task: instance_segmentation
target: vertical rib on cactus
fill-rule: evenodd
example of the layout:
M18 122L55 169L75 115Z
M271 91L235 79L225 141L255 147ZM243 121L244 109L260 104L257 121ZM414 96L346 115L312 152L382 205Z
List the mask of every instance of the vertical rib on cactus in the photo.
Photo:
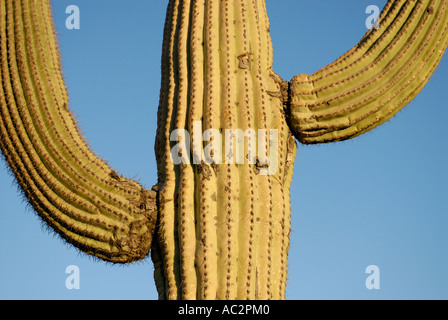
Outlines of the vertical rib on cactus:
M31 1L1 0L0 5L0 61L1 75L0 98L0 144L2 152L26 197L41 218L63 238L83 251L109 261L123 263L145 258L150 248L152 233L155 223L155 192L145 190L137 183L119 176L87 147L68 108L68 99L60 67L58 50L48 1Z
M307 144L337 141L351 138L361 134L388 120L413 99L426 84L439 63L448 44L448 0L409 1L401 0L388 2L380 18L380 28L368 32L358 45L330 65L309 76L305 75L296 76L291 83L291 103L289 118L291 129L300 141Z
M159 224L157 232L157 243L153 248L154 260L163 259L155 271L161 298L240 299L270 298L277 299L284 298L290 217L289 198L289 187L295 144L283 114L283 100L271 93L281 91L272 68L272 48L268 30L269 24L264 1L249 0L227 1L189 1L171 0L168 6L163 52L162 83L156 146L157 161L159 165ZM277 174L270 176L260 175L257 165L249 163L247 157L244 164L225 164L223 155L223 164L211 165L204 162L175 165L171 162L171 148L176 142L169 143L172 130L185 129L192 134L198 121L203 126L199 128L200 135L208 129L215 129L224 135L226 129L241 130L277 129L279 138L279 168ZM208 143L192 140L190 144L193 151L192 159L200 154ZM255 141L245 140L246 151ZM235 139L231 144L235 155Z

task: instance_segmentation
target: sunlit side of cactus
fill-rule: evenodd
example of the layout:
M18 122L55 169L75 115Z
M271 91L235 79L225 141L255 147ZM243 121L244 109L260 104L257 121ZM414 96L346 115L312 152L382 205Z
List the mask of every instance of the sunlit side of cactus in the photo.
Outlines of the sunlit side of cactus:
M169 1L163 50L161 101L159 111L156 149L159 177L159 214L156 241L152 251L156 266L157 289L163 298L241 299L270 298L284 298L290 226L290 211L289 190L296 147L294 139L287 125L284 110L281 78L272 71L272 49L267 15L264 1L243 0L239 1ZM170 142L171 132L180 128L193 133L195 123L202 123L201 133L209 129L216 129L223 134L228 129L278 130L278 171L271 175L261 175L261 161L251 164L246 160L244 164L207 164L175 165L171 160L171 151L175 142ZM198 150L202 151L209 142L199 142ZM245 140L246 151L256 141ZM232 155L236 153L236 140L231 145ZM192 150L197 149L197 141L191 141ZM222 150L226 147L222 140Z
M60 67L59 54L52 22L50 3L46 1L32 1L0 0L0 59L1 75L0 98L0 144L2 153L14 174L21 189L39 216L63 238L80 249L105 260L124 263L141 259L148 254L151 243L150 236L155 225L155 192L144 190L138 183L121 177L104 162L96 156L86 144L68 107L68 99Z
M0 0L0 63L1 73L0 100L0 144L2 152L25 195L40 216L62 237L82 250L108 261L124 263L144 258L150 249L155 269L155 280L160 299L284 299L285 295L290 226L290 190L296 147L295 137L302 143L311 144L345 140L361 134L388 120L419 93L437 66L448 44L448 0L405 0L389 1L382 12L379 30L370 30L358 44L335 62L311 75L298 75L290 82L284 81L272 69L273 50L269 33L269 23L264 0L170 0L168 5L162 55L162 78L155 150L158 168L158 182L154 190L146 191L137 183L121 177L93 153L84 141L68 108L67 95L61 72L49 1L35 0ZM268 153L276 152L276 170L266 175L266 163L257 158L238 164L225 164L225 154L220 156L221 164L195 161L211 143L218 143L225 151L226 141L188 140L192 153L185 156L191 160L177 165L172 160L172 149L180 141L172 141L172 133L179 128L191 133L213 129L220 133L230 129L267 131L269 136L257 141L244 140L245 150L266 144ZM236 154L236 142L230 142L230 154ZM277 133L277 140L269 137L270 129Z
M291 80L291 101L289 111L291 129L300 142L307 144L338 141L348 139L364 133L388 120L413 99L423 88L438 65L446 49L448 41L448 26L447 22L448 4L447 0L418 1L388 1L380 17L380 28L367 33L359 44L331 64L311 75L298 75Z

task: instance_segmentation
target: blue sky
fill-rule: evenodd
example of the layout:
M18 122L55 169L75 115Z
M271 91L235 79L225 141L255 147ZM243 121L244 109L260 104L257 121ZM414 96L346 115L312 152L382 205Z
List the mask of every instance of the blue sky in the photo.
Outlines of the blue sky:
M448 196L448 151L446 123L448 116L447 100L448 62L446 57L429 83L419 96L393 119L375 130L350 141L318 146L299 146L292 188L292 226L287 299L448 299ZM53 0L66 81L71 99L71 106L93 148L125 176L138 178L147 188L156 183L156 164L153 150L160 83L160 61L163 25L167 0L113 0ZM0 166L0 299L157 299L153 279L153 267L150 259L132 265L116 266L95 261L63 243L60 239L48 232L22 199L3 161ZM371 5L384 6L385 0L347 0L341 1L267 0L274 50L274 70L287 80L300 73L311 73L330 63L357 43L365 32L366 6ZM81 27L78 31L65 29L65 8L73 4L79 6L81 13ZM380 290L367 290L365 268L376 264L380 270ZM68 290L65 285L68 265L77 265L80 271L80 290Z

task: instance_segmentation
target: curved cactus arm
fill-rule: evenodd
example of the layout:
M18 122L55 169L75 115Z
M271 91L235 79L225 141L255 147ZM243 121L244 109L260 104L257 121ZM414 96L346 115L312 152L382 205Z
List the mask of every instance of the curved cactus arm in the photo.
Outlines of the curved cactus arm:
M117 263L126 263L144 258L149 252L156 218L155 191L144 190L138 183L121 177L92 152L84 140L68 107L68 98L62 75L49 0L0 0L0 145L2 153L24 194L40 217L63 238L83 251L105 260Z
M380 17L380 28L370 30L356 46L331 64L311 75L298 75L292 79L289 90L288 119L291 129L299 141L305 144L325 143L349 139L364 133L388 120L413 99L425 85L441 60L448 44L448 0L399 0L388 1Z

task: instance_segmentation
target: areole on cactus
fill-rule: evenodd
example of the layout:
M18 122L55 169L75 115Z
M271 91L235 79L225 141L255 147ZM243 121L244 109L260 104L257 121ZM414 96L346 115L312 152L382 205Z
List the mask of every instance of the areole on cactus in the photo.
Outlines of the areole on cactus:
M126 263L145 258L150 250L155 269L155 280L160 299L284 299L285 295L290 226L290 188L297 141L306 144L333 142L355 137L386 121L414 98L428 81L448 46L448 0L400 1L387 2L380 19L381 27L368 32L356 46L333 63L311 75L299 75L286 82L272 70L273 52L264 0L234 0L216 1L170 0L167 11L162 58L162 78L155 150L158 168L158 182L152 190L146 190L138 183L120 176L92 152L85 142L68 107L68 98L62 74L49 1L0 0L0 63L1 67L0 110L1 150L25 195L39 216L63 238L84 252L115 263ZM260 175L261 162L239 164L189 163L175 164L172 160L172 132L178 129L193 132L195 123L201 123L201 130L277 130L278 168L274 174ZM208 143L191 140L191 149L203 151ZM245 141L246 150L252 141ZM270 149L273 144L263 141Z

